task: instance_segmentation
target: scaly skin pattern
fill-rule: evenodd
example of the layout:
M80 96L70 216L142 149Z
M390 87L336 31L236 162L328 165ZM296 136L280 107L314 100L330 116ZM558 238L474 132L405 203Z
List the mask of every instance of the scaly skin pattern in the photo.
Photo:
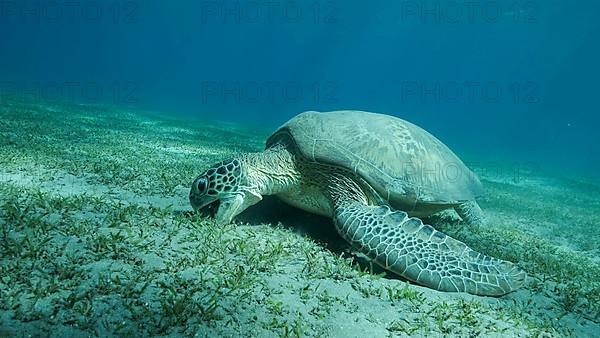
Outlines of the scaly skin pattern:
M255 153L239 154L238 159L242 164L242 177L241 184L245 187L249 187L261 195L275 195L287 191L291 188L299 184L300 174L296 169L295 160L295 156L282 146L278 145L259 153Z
M335 210L334 222L340 235L355 247L363 252L384 268L420 284L437 290L451 292L465 292L478 295L493 296L500 296L515 290L522 285L526 277L526 273L512 263L487 256L472 250L463 243L440 232L416 218L409 218L405 212L392 210L386 206L367 205L356 184L347 178L335 175L330 189Z

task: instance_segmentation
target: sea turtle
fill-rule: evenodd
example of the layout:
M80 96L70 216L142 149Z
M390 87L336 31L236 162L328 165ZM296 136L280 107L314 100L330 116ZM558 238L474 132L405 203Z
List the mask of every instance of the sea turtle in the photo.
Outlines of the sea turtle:
M481 184L478 179L452 151L436 138L418 126L392 116L359 111L309 112L297 115L282 126L268 138L264 152L244 154L216 164L196 178L192 185L189 198L193 208L197 210L218 201L217 223L227 223L247 208L262 200L262 195L276 195L291 205L310 212L331 217L338 232L343 238L384 268L419 284L442 291L463 292L480 295L499 296L520 288L527 274L513 263L490 257L474 251L461 242L446 235L423 223L418 217L425 217L441 210L452 208L467 222L483 224L482 212L475 200L481 192Z

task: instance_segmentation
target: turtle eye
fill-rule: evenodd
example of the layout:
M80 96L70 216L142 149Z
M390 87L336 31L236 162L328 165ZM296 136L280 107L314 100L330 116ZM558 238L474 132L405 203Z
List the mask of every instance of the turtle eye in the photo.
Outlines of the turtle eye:
M197 188L200 193L204 193L207 187L207 179L203 177L199 179L198 178L197 184Z

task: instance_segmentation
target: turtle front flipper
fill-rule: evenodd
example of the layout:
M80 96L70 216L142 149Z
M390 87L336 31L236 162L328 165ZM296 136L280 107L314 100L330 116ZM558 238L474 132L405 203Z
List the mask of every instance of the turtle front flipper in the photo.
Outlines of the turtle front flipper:
M487 256L474 251L461 242L438 231L416 218L409 218L405 212L391 210L386 206L375 206L367 205L361 201L352 199L337 200L335 204L334 222L338 231L346 240L366 254L384 268L422 285L442 291L455 292L466 292L477 295L498 296L508 293L520 287L526 278L526 273L512 263Z

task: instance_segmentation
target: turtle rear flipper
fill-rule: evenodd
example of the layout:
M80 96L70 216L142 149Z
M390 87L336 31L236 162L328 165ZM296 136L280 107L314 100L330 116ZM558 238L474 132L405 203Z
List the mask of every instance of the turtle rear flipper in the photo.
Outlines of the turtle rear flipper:
M485 220L485 216L481 208L476 201L471 201L460 204L454 208L454 209L464 222L472 225L481 226L485 225L486 221Z
M405 212L391 210L386 206L370 206L353 199L338 200L335 207L334 222L338 231L346 240L366 254L384 268L422 285L442 291L455 292L467 292L473 294L491 296L500 296L519 288L525 280L527 274L513 263L486 256L474 251L461 242L438 231L416 218L409 218Z

